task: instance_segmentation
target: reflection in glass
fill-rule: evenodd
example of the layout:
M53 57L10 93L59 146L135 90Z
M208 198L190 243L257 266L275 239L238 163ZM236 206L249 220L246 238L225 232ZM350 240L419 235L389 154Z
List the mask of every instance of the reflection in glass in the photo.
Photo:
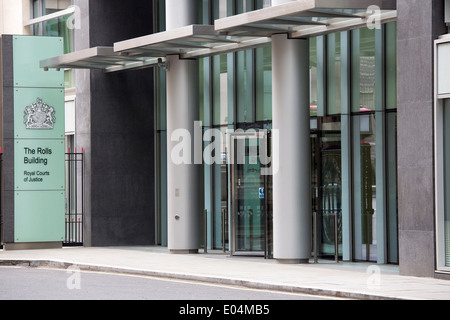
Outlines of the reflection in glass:
M221 125L228 124L228 84L227 61L227 55L223 55L217 56L212 57L213 61L213 92L214 96L213 101L213 125Z
M367 28L363 28L352 31L352 112L365 112L375 110L375 65L376 61L375 56L375 29L371 30Z
M356 260L371 261L377 261L376 220L376 165L375 114L365 114L367 115L355 116L352 118L354 130L353 137L353 148L354 152L353 156L354 174L354 216L353 222L354 226L353 230L354 234L354 255Z
M232 168L233 207L231 220L232 236L232 254L240 253L264 255L267 259L271 257L272 253L272 186L271 177L266 175L261 174L263 166L260 155L265 138L259 138L239 135L232 138L233 151L234 157Z
M245 158L242 164L238 162L235 166L235 192L236 210L235 214L236 246L236 251L263 251L264 247L264 218L263 199L259 199L259 190L263 185L261 173L261 165L258 160L257 153L251 151L257 149L259 139L245 139ZM239 138L234 141L240 143Z
M327 36L328 43L327 54L327 92L328 90L327 99L327 114L337 114L341 113L341 33L334 33Z
M236 52L236 79L237 111L237 123L249 123L254 121L253 108L253 79L254 81L253 73L254 65L253 61L254 57L253 50L244 50L246 51Z
M386 109L396 109L397 107L397 47L397 35L396 22L392 22L385 25L386 31Z
M318 91L317 80L318 82L317 75L318 71L317 44L317 37L311 37L310 40L310 116L317 116L318 100Z
M341 153L341 134L340 121L339 117L330 117L328 118L320 118L321 126L322 130L315 132L311 135L312 155L312 177L313 211L317 213L317 236L318 256L322 258L330 257L334 258L335 252L335 220L337 217L338 253L342 257L342 176Z
M272 119L272 63L271 46L266 46L266 47L255 49L255 61L256 74L255 78L256 86L256 121L266 121Z

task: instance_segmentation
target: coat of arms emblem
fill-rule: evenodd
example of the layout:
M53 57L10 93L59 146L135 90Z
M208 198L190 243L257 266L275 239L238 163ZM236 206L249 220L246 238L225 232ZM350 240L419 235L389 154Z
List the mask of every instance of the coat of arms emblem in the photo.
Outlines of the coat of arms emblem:
M26 106L24 113L24 123L27 129L32 129L49 130L54 129L54 125L56 121L55 112L54 108L45 103L38 97L36 103L32 103L30 106Z

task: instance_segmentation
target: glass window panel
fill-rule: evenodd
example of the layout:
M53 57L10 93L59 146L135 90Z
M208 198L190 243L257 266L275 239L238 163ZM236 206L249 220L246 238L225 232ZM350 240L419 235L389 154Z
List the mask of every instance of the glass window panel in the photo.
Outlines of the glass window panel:
M158 210L157 212L159 224L158 225L158 244L163 246L167 246L167 180L167 133L164 131L159 131L157 135L159 150L158 156L159 158L158 164L159 166L157 184L158 182L159 193Z
M200 60L199 58L199 110L200 120L203 124L204 125L209 125L205 119L205 98L207 98L205 94L205 88L206 86L205 81L206 81L205 74L205 68L204 64L205 62L205 58L201 58Z
M341 33L335 33L327 36L328 45L327 54L327 67L328 65L327 74L327 114L341 114Z
M73 86L73 73L72 69L68 69L70 70L65 70L64 73L65 84L65 88L72 88Z
M231 0L214 0L213 3L213 20L217 19L224 18L233 14L232 10L233 6L233 1Z
M42 15L41 13L40 6L40 0L33 0L32 6L33 12L33 18L36 18Z
M319 256L324 257L334 257L335 253L335 218L337 218L338 232L338 254L342 257L342 180L341 147L341 126L340 117L327 117L322 119L320 137L318 147L318 168L320 168L318 180L319 184L318 195L319 216L317 221L318 225L318 240Z
M352 31L352 102L352 112L365 112L375 110L375 61L375 29L362 28Z
M387 225L388 257L388 263L393 263L398 264L398 217L397 194L397 112L390 112L386 114L386 126L387 132L386 136L387 166L386 184L387 190Z
M165 0L157 0L157 14L154 15L157 22L156 23L157 32L160 32L165 31L166 24L165 21Z
M236 10L238 14L241 13L243 13L251 11L254 9L253 4L253 0L236 0Z
M365 114L367 115L355 116L352 118L353 126L353 171L354 205L353 229L354 253L355 260L370 261L377 261L376 220L376 147L375 114Z
M253 107L253 96L254 92L253 83L254 78L253 75L253 66L254 68L253 59L254 55L252 50L244 50L246 51L236 52L236 82L237 104L237 122L242 123L254 122Z
M256 75L255 79L256 85L256 121L264 121L272 119L272 62L271 45L263 48L259 48L255 50L255 57L256 61L255 65L256 71Z
M210 17L209 13L210 7L210 1L208 0L202 0L198 2L198 23L201 24L210 24Z
M71 29L67 27L67 23L70 16L67 16L59 18L58 24L59 32L59 36L63 37L64 43L64 52L65 54L73 52L73 33Z
M71 7L71 0L45 0L45 13L46 15L49 14L62 10L67 9L70 5Z
M256 3L256 9L266 8L267 7L271 7L272 5L272 0L257 0Z
M438 57L437 58L438 62L437 87L437 94L450 94L450 43L442 43L438 45L437 53Z
M33 18L37 18L42 16L42 8L43 10L42 4L42 0L33 0L32 5L32 12ZM40 23L32 26L32 31L33 35L37 36L41 35L42 31L42 24Z
M45 36L53 36L58 37L60 34L59 23L58 18L50 20L44 22Z
M396 22L385 24L386 28L386 109L397 109L397 65L396 61L397 57L397 39Z
M222 248L223 240L223 230L225 233L225 243L228 243L228 221L227 217L228 213L228 166L226 160L227 154L226 143L226 139L222 139L220 146L220 150L213 150L216 152L220 152L222 161L220 163L214 162L213 167L214 210L214 248ZM226 127L221 127L212 129L215 130L220 131L220 135L217 131L216 136L226 137Z
M228 124L228 84L227 61L227 55L222 55L213 57L213 99L213 125L223 125Z
M310 40L310 116L317 116L318 100L318 76L317 78L318 72L317 46L317 38L313 36Z
M161 68L156 68L156 72L158 80L157 83L157 87L156 91L157 97L157 130L166 130L166 72Z

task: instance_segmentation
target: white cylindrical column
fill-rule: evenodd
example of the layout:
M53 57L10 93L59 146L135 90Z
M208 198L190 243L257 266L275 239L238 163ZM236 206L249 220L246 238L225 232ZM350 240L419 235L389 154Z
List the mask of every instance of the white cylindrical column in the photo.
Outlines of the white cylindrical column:
M196 144L196 138L202 139L200 129L200 137L196 137L199 132L195 126L195 122L199 120L199 100L198 93L199 77L198 60L181 60L178 55L167 56L168 67L167 74L167 188L168 247L171 253L197 253L200 246L200 228L202 209L202 180L201 161L199 161L198 152L195 148ZM166 0L166 31L192 24L197 22L197 0Z
M166 30L171 30L182 27L198 23L197 22L197 13L198 9L197 4L198 0L166 0Z
M311 208L310 175L311 167L309 96L309 41L304 39L288 39L286 33L272 36L273 112L273 130L277 130L279 135L279 144L276 167L278 170L273 175L273 232L274 258L280 262L289 263L307 263L311 255L311 216Z

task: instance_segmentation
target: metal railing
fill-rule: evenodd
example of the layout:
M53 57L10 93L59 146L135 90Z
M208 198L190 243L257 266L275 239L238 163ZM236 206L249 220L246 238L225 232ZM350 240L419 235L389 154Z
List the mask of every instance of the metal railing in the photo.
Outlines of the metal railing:
M84 153L66 153L66 199L65 222L65 238L63 244L65 246L82 246L84 239Z

